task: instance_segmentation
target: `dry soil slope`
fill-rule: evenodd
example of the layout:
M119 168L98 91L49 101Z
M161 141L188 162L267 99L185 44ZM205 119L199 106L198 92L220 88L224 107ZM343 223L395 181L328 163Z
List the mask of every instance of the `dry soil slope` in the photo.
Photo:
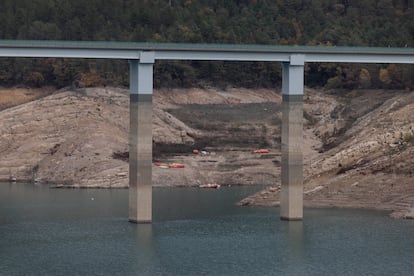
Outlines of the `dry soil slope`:
M337 207L368 208L394 211L393 216L411 217L413 213L414 201L414 183L413 179L414 165L414 98L414 92L398 92L388 97L369 112L357 118L350 129L340 135L340 143L335 147L311 158L305 167L305 205L317 207ZM279 205L279 189L276 187L260 193L243 201L242 204ZM335 116L326 117L315 125L314 133L321 135L320 131L324 129L329 131L335 123L340 124L350 118L343 118L335 112ZM369 94L355 97L354 103L363 101L376 96Z
M102 187L127 187L128 183L127 178L128 164L121 160L113 158L113 152L125 152L128 148L129 114L129 96L126 90L111 88L93 88L87 89L57 91L52 95L7 109L0 112L0 179L16 178L21 181L34 180L75 186ZM154 126L153 130L155 143L191 143L197 132L165 113L155 106L153 120Z

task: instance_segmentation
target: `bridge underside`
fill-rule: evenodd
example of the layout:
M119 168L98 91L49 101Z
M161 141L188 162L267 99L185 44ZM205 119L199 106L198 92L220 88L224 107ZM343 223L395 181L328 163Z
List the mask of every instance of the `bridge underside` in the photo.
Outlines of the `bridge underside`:
M149 52L139 60L130 61L130 129L129 146L130 150L129 195L129 221L139 223L149 223L152 219L152 116L153 66L154 60L153 53ZM282 110L282 164L280 204L280 218L284 220L301 220L303 216L303 177L302 152L303 102L304 68L304 55L292 55L289 62L282 62L283 73L282 86L283 101Z

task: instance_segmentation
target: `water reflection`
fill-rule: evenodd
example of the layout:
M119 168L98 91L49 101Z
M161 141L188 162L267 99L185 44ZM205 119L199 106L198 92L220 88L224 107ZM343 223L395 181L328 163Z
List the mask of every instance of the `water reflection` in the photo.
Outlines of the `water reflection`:
M136 227L136 239L138 246L148 249L151 249L152 245L152 238L153 240L152 232L152 224L137 224Z
M289 247L288 253L289 259L289 263L292 263L291 268L291 272L295 275L300 275L300 273L303 273L303 268L306 263L306 259L304 255L304 238L303 221L289 221L288 224L287 238Z
M136 229L135 236L135 240L136 244L134 248L135 248L136 263L138 269L139 267L142 272L142 268L150 268L154 267L153 263L156 258L154 242L153 237L153 228L152 224L138 224L132 226ZM146 273L150 273L152 271L146 271Z
M304 235L303 228L303 221L288 221L287 224L287 238L289 246L289 247L292 251L293 252L302 252L303 250Z

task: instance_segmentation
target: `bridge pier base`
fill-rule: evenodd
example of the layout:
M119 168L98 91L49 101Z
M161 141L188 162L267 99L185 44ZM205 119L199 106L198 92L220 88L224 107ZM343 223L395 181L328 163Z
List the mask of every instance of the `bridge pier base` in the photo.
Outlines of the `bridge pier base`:
M130 121L129 144L129 221L136 223L151 223L152 219L152 103L153 81L153 76L154 52L141 52L139 60L130 60Z
M283 99L282 106L282 159L281 182L280 205L280 218L283 220L303 220L303 156L302 152L303 136L303 97L304 75L304 55L291 55L290 62L282 63L283 72L282 81L282 95Z

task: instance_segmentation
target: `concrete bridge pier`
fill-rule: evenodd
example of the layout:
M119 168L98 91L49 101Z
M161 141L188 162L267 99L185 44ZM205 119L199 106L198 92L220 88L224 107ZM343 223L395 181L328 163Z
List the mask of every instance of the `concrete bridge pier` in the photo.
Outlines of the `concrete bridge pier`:
M151 223L152 219L152 105L154 52L140 52L140 60L130 60L130 121L129 144L129 221L136 223Z
M290 62L282 63L283 72L282 79L282 160L280 206L280 218L283 220L303 220L303 156L302 152L303 136L302 130L303 126L303 100L304 78L304 55L296 54L290 55Z

